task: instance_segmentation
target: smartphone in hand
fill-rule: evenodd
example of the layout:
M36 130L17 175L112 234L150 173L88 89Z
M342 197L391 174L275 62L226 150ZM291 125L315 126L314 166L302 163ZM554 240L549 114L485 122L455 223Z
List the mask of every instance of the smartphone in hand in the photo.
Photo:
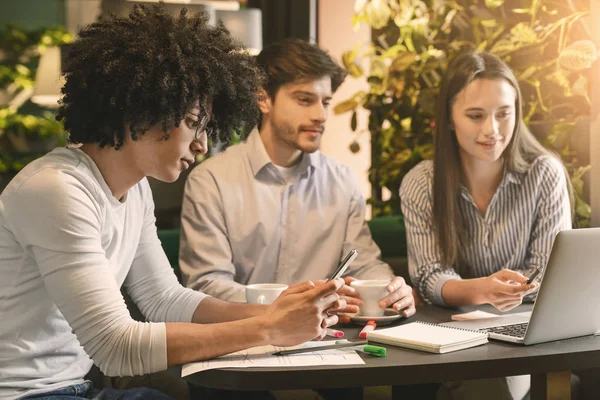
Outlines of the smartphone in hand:
M536 268L536 269L533 273L533 274L529 276L527 281L526 284L531 284L537 277L541 272L541 268Z
M328 278L326 282L328 282L342 276L342 275L358 254L358 251L352 248L340 263L338 267L336 269Z

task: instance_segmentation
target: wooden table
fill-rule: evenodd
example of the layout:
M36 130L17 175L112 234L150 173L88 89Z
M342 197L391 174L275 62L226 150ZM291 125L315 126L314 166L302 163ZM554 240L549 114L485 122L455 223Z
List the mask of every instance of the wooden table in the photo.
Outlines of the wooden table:
M343 388L389 385L402 385L499 377L528 374L532 375L531 400L550 399L550 391L563 400L570 397L569 371L600 367L600 336L587 336L529 346L525 346L493 341L485 345L440 355L400 348L386 345L388 357L382 358L360 355L366 361L363 365L284 368L247 368L210 370L188 376L184 379L196 384L212 388L247 391L300 389ZM433 322L448 322L452 314L468 311L473 309L450 310L431 306L418 307L416 315L397 324L418 320ZM361 328L352 325L340 328L345 331L345 338L356 339ZM518 312L530 310L532 305L522 305L511 311ZM478 309L492 310L484 307Z

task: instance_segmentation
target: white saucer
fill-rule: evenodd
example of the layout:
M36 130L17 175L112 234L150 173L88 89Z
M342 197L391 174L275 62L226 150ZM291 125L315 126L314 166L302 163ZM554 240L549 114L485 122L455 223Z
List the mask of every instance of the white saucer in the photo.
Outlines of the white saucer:
M350 317L352 322L359 325L365 325L368 321L373 320L379 325L385 325L390 323L403 317L396 310L389 308L385 310L385 311L383 316L365 316L354 314L345 314Z

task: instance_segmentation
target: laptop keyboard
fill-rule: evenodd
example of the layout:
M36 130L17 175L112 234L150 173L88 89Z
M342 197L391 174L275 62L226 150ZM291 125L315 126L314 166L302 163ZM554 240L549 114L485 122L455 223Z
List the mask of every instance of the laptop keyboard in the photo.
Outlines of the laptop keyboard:
M528 322L524 323L514 324L508 325L495 327L484 329L488 332L506 335L511 337L524 338L528 326Z

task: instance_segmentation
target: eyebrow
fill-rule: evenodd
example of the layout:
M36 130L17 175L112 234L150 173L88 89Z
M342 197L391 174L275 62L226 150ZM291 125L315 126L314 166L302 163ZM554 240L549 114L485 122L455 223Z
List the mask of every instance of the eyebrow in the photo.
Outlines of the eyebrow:
M295 96L302 95L310 97L319 97L315 93L307 91L298 90L291 93ZM330 100L333 98L330 96L328 96L323 99L325 100Z
M471 107L466 109L465 108L465 112L470 111L485 111L485 109L477 107ZM503 110L511 107L511 105L506 105L499 107L498 110Z

